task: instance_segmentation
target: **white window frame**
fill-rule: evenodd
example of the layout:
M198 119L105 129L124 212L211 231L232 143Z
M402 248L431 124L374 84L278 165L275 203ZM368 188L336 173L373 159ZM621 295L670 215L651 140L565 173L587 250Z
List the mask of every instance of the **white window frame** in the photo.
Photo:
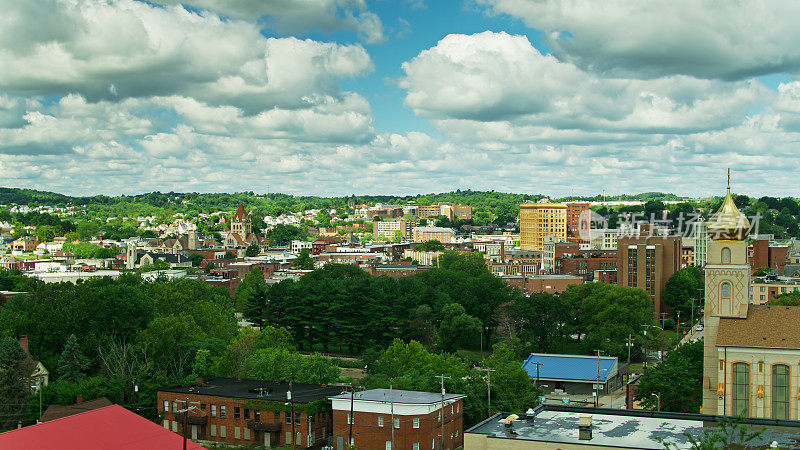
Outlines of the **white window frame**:
M414 417L412 420L412 426L414 429L418 429L420 426L420 420L418 417Z
M379 416L378 419L378 427L384 427L384 418L381 416Z

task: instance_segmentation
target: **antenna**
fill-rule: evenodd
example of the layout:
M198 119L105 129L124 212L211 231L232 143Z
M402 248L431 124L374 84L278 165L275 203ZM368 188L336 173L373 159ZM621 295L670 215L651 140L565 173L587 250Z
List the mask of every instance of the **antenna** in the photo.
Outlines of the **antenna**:
M730 190L730 168L728 168L727 171L727 189Z

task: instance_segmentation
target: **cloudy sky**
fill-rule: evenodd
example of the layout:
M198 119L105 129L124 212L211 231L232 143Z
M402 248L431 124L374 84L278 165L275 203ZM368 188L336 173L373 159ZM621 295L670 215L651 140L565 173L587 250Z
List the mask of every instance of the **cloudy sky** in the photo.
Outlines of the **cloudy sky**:
M732 167L734 191L755 195L800 196L800 3L795 0L602 0L0 0L0 185L44 189L73 194L136 193L160 190L215 192L245 190L328 195L360 193L410 194L472 188L556 195L664 191L693 196L722 193L726 167Z

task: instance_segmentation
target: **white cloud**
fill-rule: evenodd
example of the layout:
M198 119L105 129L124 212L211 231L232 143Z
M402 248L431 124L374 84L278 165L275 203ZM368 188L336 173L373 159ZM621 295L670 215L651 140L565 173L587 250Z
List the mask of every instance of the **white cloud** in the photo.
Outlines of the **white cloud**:
M264 38L253 23L234 20L223 20L211 13L191 13L179 6L161 8L130 0L45 0L34 2L13 0L4 11L10 19L0 29L0 66L16 69L0 71L0 85L8 91L29 94L59 94L66 91L79 93L91 100L164 95L179 93L205 101L239 106L251 113L276 106L297 108L304 105L303 97L313 94L339 96L337 82L343 79L360 76L372 70L371 58L362 47L287 38Z
M790 72L800 70L800 28L796 26L800 13L800 3L793 0L751 0L729 1L701 0L666 0L644 1L614 0L476 0L486 6L491 14L507 14L522 19L528 26L543 31L545 43L560 60L573 63L586 70L608 74L652 77L681 74L705 78L737 79L778 72Z
M246 19L257 19L267 15L272 26L284 32L294 32L317 28L328 32L341 29L357 32L362 39L371 44L385 41L381 19L374 13L369 11L365 0L154 0L154 2L168 5L181 4L215 12L225 16Z
M770 96L769 91L757 82L725 82L681 76L675 76L646 80L601 77L538 52L525 37L487 31L473 35L448 35L436 45L402 65L405 75L399 85L408 91L405 102L419 115L432 121L442 133L474 141L482 137L499 140L503 134L513 141L524 140L557 141L562 138L616 140L624 133L689 133L738 125L749 109ZM583 136L575 130L586 132Z

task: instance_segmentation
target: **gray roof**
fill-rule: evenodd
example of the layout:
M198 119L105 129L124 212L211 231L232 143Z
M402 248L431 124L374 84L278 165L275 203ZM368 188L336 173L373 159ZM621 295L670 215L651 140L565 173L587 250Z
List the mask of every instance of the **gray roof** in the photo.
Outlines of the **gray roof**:
M411 404L432 404L441 402L442 398L440 393L436 393L416 391L392 389L391 400L394 403ZM356 392L354 396L354 400L377 402L390 402L390 389L373 389L363 391ZM466 397L464 394L444 394L445 401L450 401ZM329 398L333 399L350 399L350 393L344 393Z
M702 437L705 424L712 426L717 422L718 416L656 412L639 410L615 410L553 405L543 405L536 408L532 415L517 414L520 418L508 428L500 421L511 413L499 413L466 430L464 434L481 434L494 438L557 443L575 445L646 449L664 449L659 439L682 448L690 448L686 432L696 439ZM774 441L778 442L782 448L797 448L800 438L797 421L781 421L757 419L746 419L745 423L752 423L756 430L767 424L763 434L742 448L764 448ZM590 440L579 440L578 425L578 416L592 415L592 435ZM776 424L793 428L775 428Z

